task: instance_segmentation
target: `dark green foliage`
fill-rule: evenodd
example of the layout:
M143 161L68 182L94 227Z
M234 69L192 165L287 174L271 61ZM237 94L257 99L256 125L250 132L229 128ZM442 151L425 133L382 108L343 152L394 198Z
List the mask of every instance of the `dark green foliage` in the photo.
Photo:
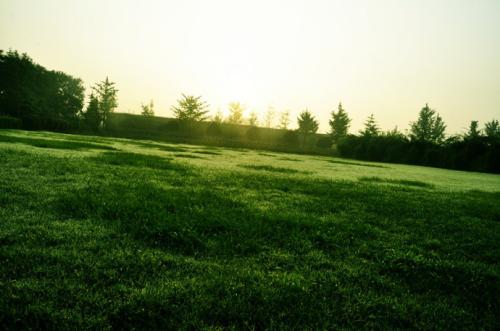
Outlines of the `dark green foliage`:
M284 143L291 146L295 146L299 144L299 136L297 132L296 131L288 130L283 134L283 135L282 139Z
M154 116L154 104L152 99L149 104L144 105L143 103L141 106L141 115L146 116Z
M479 128L478 121L471 121L470 124L468 131L465 136L465 138L470 140L473 139L478 139L481 135L481 131Z
M109 153L87 157L75 152L74 157L63 157L60 151L15 150L1 146L0 151L2 174L0 181L0 324L6 330L31 329L60 330L75 329L229 329L333 330L338 329L497 329L499 324L500 271L498 264L500 257L500 194L476 191L454 192L423 186L417 181L398 181L393 185L380 185L378 180L358 181L334 181L277 172L231 171L200 168L179 164L175 168L151 166L157 163L172 165L176 163L141 154Z
M221 135L222 131L221 126L222 125L218 122L213 121L207 126L206 133L208 136L212 136L216 137Z
M331 137L327 136L323 136L317 140L316 146L320 148L331 148L332 146L332 141Z
M415 122L411 123L411 130L410 135L411 139L418 142L433 143L441 143L444 139L444 133L446 126L442 119L436 111L432 109L426 104L422 109L419 114L419 119Z
M83 106L84 92L83 82L64 73L56 71L50 71L37 64L26 54L21 55L15 51L9 51L5 53L0 51L0 114L22 119L23 128L34 129L46 129L60 131L67 131L77 128L78 115L81 111Z
M297 117L298 131L299 132L304 135L309 135L315 133L318 129L319 125L318 123L312 114L306 109L306 110L300 113L298 119Z
M364 129L360 131L361 136L365 136L369 137L372 136L377 136L380 132L380 130L376 122L373 114L371 114L368 118L366 122L364 124Z
M109 116L115 110L118 105L117 98L117 90L114 82L111 82L108 77L103 81L97 84L93 88L94 93L95 91L95 96L98 101L100 119L104 127L108 126L107 125Z
M400 135L387 134L372 137L362 136L349 136L343 139L339 142L337 147L341 156L351 158L372 161L376 161L424 165L463 170L469 170L487 172L500 173L500 141L483 137L479 137L475 139L451 140L441 145L422 141L411 141Z
M348 116L346 112L343 108L341 103L339 103L337 112L333 111L331 113L331 118L329 122L330 128L331 129L330 133L334 142L336 142L347 135L351 120Z
M260 136L260 131L258 127L254 126L250 126L246 132L246 135L247 139L252 140L259 140Z
M178 100L178 105L172 107L175 117L181 121L189 121L187 122L196 121L204 121L207 117L208 109L207 111L208 106L205 101L201 100L201 96L196 97L194 96L182 94L182 98Z
M99 109L99 101L96 96L92 93L91 93L86 111L83 115L86 125L92 130L97 131L99 128L102 122L102 118L101 113Z
M500 125L498 120L492 120L489 122L485 123L485 129L484 129L486 136L492 139L500 140Z
M0 129L18 129L22 128L22 121L21 119L10 116L6 116L0 115Z

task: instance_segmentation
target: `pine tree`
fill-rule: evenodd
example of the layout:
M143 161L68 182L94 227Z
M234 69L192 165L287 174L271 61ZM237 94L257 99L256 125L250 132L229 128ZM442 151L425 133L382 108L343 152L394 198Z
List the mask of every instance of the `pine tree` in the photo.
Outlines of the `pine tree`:
M492 120L489 122L485 123L485 128L484 130L487 137L492 138L496 138L494 139L500 138L500 125L498 120Z
M364 124L365 128L359 132L361 135L366 137L379 135L380 131L380 130L376 122L373 114L371 114L368 118L366 122Z
M432 109L427 104L420 110L418 121L411 123L410 136L412 140L416 141L420 141L434 143L441 143L444 139L444 133L446 126L444 122L440 116Z
M84 119L88 126L93 130L97 130L101 124L101 118L99 110L99 101L92 92L89 98L89 102L86 110L84 114Z
M298 119L297 117L298 127L298 131L303 134L306 135L312 134L317 132L319 125L312 114L307 110L307 109L300 113Z
M333 141L337 142L341 138L346 136L348 132L349 126L351 121L347 114L343 108L341 103L339 103L338 110L337 112L333 111L331 113L331 118L329 122L331 130L330 134L331 134Z
M468 131L465 135L465 138L468 139L474 139L478 138L481 134L481 130L479 128L478 121L471 121L469 127Z
M152 99L149 104L143 105L145 104L141 104L141 109L142 109L141 113L143 116L150 117L154 116L154 104Z
M201 121L205 120L207 116L208 110L207 111L208 106L207 103L201 100L201 96L196 97L194 96L182 94L182 98L178 100L178 105L171 107L174 113L176 118L184 122Z
M93 89L96 94L98 100L99 106L99 111L102 123L106 126L110 113L114 111L118 105L117 100L117 93L118 91L115 87L115 83L109 81L107 76L106 79L100 83L97 83Z

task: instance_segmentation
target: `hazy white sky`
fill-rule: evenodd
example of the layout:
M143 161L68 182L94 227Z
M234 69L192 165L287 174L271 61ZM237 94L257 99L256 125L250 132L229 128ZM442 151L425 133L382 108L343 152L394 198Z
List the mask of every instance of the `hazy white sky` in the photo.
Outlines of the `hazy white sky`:
M0 0L0 49L14 49L27 53L37 62L50 69L61 70L83 79L88 87L108 76L117 83L119 90L119 112L139 112L141 102L155 100L157 116L171 116L170 107L181 93L202 95L213 111L226 109L229 102L238 101L262 115L270 105L277 110L290 110L293 118L306 107L321 121L320 131L327 131L329 114L341 100L353 120L351 132L357 131L370 113L374 113L383 129L407 128L409 122L416 119L419 109L427 102L440 113L448 125L448 133L463 131L471 120L485 121L500 117L500 0L247 0L110 1L102 0Z

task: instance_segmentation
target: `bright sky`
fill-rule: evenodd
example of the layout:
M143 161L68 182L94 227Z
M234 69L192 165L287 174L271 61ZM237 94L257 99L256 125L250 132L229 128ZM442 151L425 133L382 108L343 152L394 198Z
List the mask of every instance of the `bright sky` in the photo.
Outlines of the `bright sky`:
M137 1L115 0L0 0L0 49L13 49L27 53L37 62L50 69L57 69L83 79L87 87L109 76L119 87L119 111L139 113L141 103L154 99L157 116L173 116L170 107L182 93L200 95L210 104L213 112L226 109L229 102L239 101L262 116L270 105L278 111L290 109L293 118L306 107L320 120L320 131L328 131L329 112L341 101L353 120L351 132L357 131L370 113L374 113L381 127L407 129L409 122L416 119L419 109L427 102L441 114L448 126L447 133L462 132L471 120L479 120L481 125L493 118L500 119L500 0L494 0L218 0Z

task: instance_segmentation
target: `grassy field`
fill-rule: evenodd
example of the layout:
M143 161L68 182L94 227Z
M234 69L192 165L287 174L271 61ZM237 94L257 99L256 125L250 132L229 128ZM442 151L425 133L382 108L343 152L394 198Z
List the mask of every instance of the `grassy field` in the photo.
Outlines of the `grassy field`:
M240 330L283 329L500 329L500 176L402 165L371 163L326 157L310 156L50 133L0 130L0 329L234 329Z

